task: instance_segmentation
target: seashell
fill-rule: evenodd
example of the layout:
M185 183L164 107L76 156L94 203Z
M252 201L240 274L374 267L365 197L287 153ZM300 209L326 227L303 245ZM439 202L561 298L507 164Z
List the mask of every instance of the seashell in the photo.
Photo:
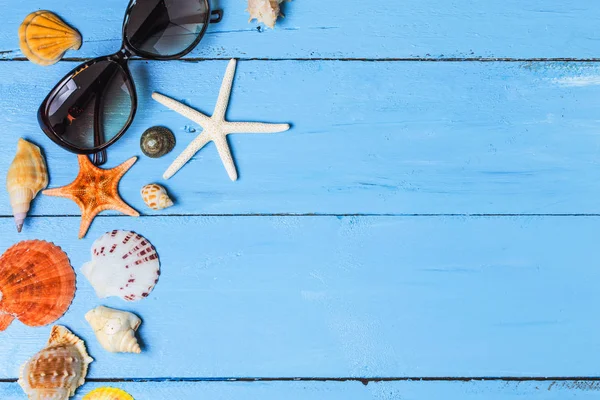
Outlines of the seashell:
M156 184L149 184L142 187L141 194L144 201L148 206L150 208L154 210L159 210L164 209L170 207L174 205L173 201L170 198L165 188L160 185Z
M134 398L129 394L121 389L109 387L102 387L94 390L83 397L83 400L134 400Z
M175 146L175 137L171 130L163 127L151 127L142 134L140 141L140 146L143 153L147 156L153 158L159 158L169 153Z
M60 60L66 51L71 49L77 50L81 47L82 39L79 32L64 22L61 18L49 11L37 11L28 15L22 23L19 30L20 48L24 55L31 61L39 65L46 66L54 64Z
M21 232L24 221L29 210L31 201L35 198L39 191L45 188L48 184L48 175L44 158L41 153L39 147L21 138L18 142L16 155L9 168L6 181L6 185L9 195L14 217L18 232Z
M84 383L87 374L88 366L93 360L88 354L84 342L64 327L56 325L52 327L51 334L46 347L36 354L28 361L22 365L18 382L30 399L35 400L66 400L75 393L76 389Z
M54 322L66 312L72 302L75 292L75 274L67 256L58 246L48 242L36 240L19 242L8 249L0 258L0 330L6 329L13 319L17 318L26 325L34 327L46 325Z
M283 16L280 10L280 4L285 0L248 0L248 6L247 10L250 14L249 22L255 19L260 23L261 22L270 28L274 28L276 21L279 16Z
M128 301L136 301L148 296L158 281L160 273L160 264L156 250L148 240L134 232L118 230L114 230L103 235L93 243L91 251L92 255L92 260L84 265L81 270L83 274L93 286L98 297L102 298L116 296Z
M135 334L141 323L141 319L132 313L109 308L104 306L100 306L86 313L85 318L92 327L98 340L105 350L115 353L119 352L132 353L141 353L140 347L135 336Z

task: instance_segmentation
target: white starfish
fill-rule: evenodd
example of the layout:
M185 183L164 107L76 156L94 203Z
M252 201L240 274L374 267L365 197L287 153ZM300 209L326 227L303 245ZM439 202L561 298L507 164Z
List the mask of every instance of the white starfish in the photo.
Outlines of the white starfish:
M289 124L273 124L249 122L229 122L225 120L225 116L230 96L237 61L233 58L228 64L214 112L210 117L175 100L158 93L153 93L152 98L165 106L198 124L203 128L203 132L194 139L169 167L162 177L167 180L186 164L192 157L210 141L214 142L228 174L232 181L238 180L235 164L227 140L227 135L233 133L275 133L289 130Z

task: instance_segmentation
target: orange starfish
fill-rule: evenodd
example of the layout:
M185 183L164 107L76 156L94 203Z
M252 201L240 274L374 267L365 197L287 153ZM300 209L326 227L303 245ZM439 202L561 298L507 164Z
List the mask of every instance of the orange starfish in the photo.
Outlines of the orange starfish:
M78 155L78 160L80 169L77 177L71 184L57 188L42 191L44 195L68 198L75 202L82 211L82 216L79 234L80 239L84 237L88 230L95 216L101 212L109 209L118 211L130 216L139 216L139 213L124 202L120 197L118 193L118 185L120 180L123 176L133 165L137 161L137 157L133 157L122 164L112 169L105 170L94 166L86 155Z

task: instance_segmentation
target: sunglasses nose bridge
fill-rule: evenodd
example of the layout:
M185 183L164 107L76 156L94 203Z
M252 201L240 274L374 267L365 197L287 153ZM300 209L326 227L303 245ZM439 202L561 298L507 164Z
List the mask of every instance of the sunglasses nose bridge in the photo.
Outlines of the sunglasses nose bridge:
M125 64L133 55L132 51L131 50L127 48L125 44L123 44L122 48L116 53L115 54L111 56L111 60L116 62L120 64Z

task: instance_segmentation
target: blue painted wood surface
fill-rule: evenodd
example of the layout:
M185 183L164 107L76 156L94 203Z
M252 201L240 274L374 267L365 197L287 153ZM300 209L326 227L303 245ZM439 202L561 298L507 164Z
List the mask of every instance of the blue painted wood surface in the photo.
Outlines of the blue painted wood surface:
M597 246L596 231L599 218L565 217L277 217L246 216L242 217L102 217L95 222L101 232L116 228L135 230L148 238L159 251L162 268L160 281L148 299L130 304L117 299L98 300L87 280L79 274L76 300L61 322L85 338L94 359L89 377L104 379L115 377L115 363L119 364L118 376L131 378L264 377L496 377L597 376L600 370L596 361L600 353L589 305L600 301L597 285L600 275L590 259ZM99 304L128 309L144 319L140 334L147 348L141 355L113 355L102 350L82 315ZM18 236L9 219L2 219L2 250L20 238L52 239L66 251L77 271L90 257L90 247L97 234L80 241L75 239L79 218L34 218L27 231ZM0 336L0 359L15 361L0 364L0 378L15 378L19 365L45 343L50 327L31 329L17 322ZM559 362L548 362L548 348Z
M359 382L306 382L178 382L108 383L113 387L118 386L128 391L137 399L201 399L206 398L217 400L278 399L302 400L306 399L323 400L381 400L414 399L442 400L447 399L480 400L528 399L537 400L555 400L574 399L593 400L597 399L598 383L593 381L506 382L497 381L487 382L476 381L460 382L372 382L366 386ZM3 400L23 400L22 390L17 384L0 385L0 394ZM86 393L105 384L89 383L71 399L81 400Z
M499 2L464 0L419 0L371 2L360 0L295 0L283 6L286 16L274 31L261 27L254 21L248 25L245 0L220 0L212 2L224 10L223 22L210 27L206 37L189 57L294 58L429 58L434 59L457 58L594 58L598 56L597 43L600 33L600 3L588 0L536 0L532 1L510 0ZM7 59L22 56L15 33L24 17L33 10L48 9L55 11L80 30L86 42L80 51L68 53L68 57L95 57L117 51L121 42L121 30L126 0L103 0L98 4L94 1L40 0L32 1L0 0L0 10L6 10L0 40L0 50Z
M77 295L69 312L60 321L84 338L94 359L89 382L77 393L76 400L97 386L110 385L127 389L138 399L429 399L590 399L598 396L600 344L594 305L598 303L597 230L600 215L598 181L600 72L597 64L600 5L589 1L506 1L502 3L432 0L372 4L356 0L296 0L285 5L286 17L274 31L248 24L244 0L218 0L226 15L184 61L154 62L135 60L129 64L137 84L140 110L128 134L109 150L109 166L135 155L142 157L121 183L121 193L143 216L136 219L107 212L97 219L85 240L76 240L79 209L67 200L38 196L22 235L15 232L6 193L0 190L0 252L21 239L50 239L66 250L76 270L88 259L92 241L108 229L133 229L148 237L160 252L163 275L151 297L139 303L97 299L89 283L79 274ZM76 174L74 155L62 151L40 132L35 116L38 105L57 80L82 60L117 51L126 0L28 1L0 0L3 22L0 33L0 173L5 175L19 137L26 137L45 149L53 188L70 182ZM289 133L230 137L240 175L239 182L230 183L212 144L200 152L177 176L166 182L160 178L167 165L198 133L199 127L152 101L149 94L158 90L207 113L213 110L228 57L240 57L228 119L292 123ZM25 14L38 9L53 9L83 33L83 48L55 66L43 68L25 61L18 49L17 29ZM82 315L99 304L135 311L144 321L140 333L145 349L141 355L113 355L102 350ZM0 399L24 398L15 382L20 364L44 345L50 328L28 328L16 321L0 338ZM172 128L178 138L175 152L157 161L140 156L139 137L145 128L158 124ZM141 185L155 181L167 185L178 205L157 213L146 209L138 193Z
M231 135L230 139L241 179L231 184L212 144L205 148L169 182L161 179L163 171L197 134L201 128L149 98L155 90L175 97L207 113L212 113L227 61L131 63L140 96L138 116L130 130L110 151L110 165L115 165L140 152L139 137L146 128L159 123L174 130L178 143L174 152L159 160L143 157L125 177L121 189L124 199L144 214L156 214L144 207L138 190L142 185L157 180L165 183L178 199L178 205L160 214L318 213L343 214L515 213L519 214L600 213L598 160L600 141L596 99L600 97L600 70L596 63L473 63L369 62L240 61L228 115L229 120L251 120L293 123L293 130L275 135ZM74 159L40 133L36 118L37 106L59 78L74 67L75 63L60 63L34 82L29 78L45 70L28 62L0 62L0 90L9 95L0 99L2 128L11 135L2 138L0 170L5 170L11 162L18 137L22 135L41 145L48 156L52 187L65 185L75 177ZM41 197L34 203L33 215L76 214L78 209L71 201ZM11 214L6 192L0 191L0 213Z

